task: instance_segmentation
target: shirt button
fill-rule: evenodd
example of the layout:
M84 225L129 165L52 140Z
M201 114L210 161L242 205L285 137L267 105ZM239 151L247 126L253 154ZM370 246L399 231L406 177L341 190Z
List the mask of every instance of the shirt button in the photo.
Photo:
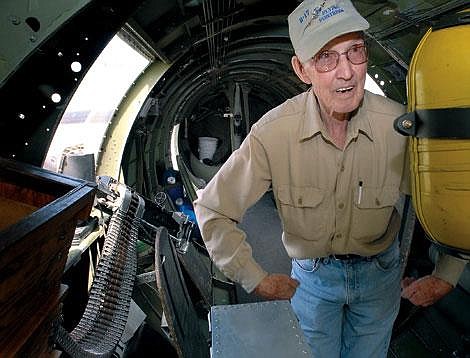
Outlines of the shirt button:
M344 165L341 165L340 170L342 172L344 172L345 168Z
M345 205L343 204L345 203L339 203L338 207L339 209L343 209Z
M342 238L342 234L340 233L338 233L334 236L338 239Z

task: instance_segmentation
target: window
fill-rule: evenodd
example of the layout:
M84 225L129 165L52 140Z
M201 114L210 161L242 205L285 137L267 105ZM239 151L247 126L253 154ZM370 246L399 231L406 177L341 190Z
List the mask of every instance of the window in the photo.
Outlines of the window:
M150 61L118 36L117 34L109 43L86 74L70 102L64 114L56 131L44 163L44 168L55 171L60 171L63 154L69 152L76 154L94 154L95 164L105 134L113 115L130 86L149 63ZM73 63L75 70L82 70L78 63Z
M385 96L384 92L383 91L380 87L372 78L368 73L366 76L365 89L373 93Z

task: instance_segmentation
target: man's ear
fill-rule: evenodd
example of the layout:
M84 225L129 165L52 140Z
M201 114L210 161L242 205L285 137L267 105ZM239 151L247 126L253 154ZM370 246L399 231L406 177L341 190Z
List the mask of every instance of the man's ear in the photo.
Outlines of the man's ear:
M307 84L311 84L312 83L308 76L305 73L304 68L298 57L294 55L291 60L291 64L296 74L301 81Z

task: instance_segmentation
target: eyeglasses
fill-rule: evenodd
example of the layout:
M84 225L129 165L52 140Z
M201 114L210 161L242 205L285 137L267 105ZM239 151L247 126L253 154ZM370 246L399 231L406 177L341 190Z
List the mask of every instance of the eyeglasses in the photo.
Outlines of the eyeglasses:
M341 55L346 55L346 58L353 64L357 65L365 63L367 61L368 57L367 47L363 44L358 44L351 47L346 51L342 53L332 50L326 50L321 52L313 57L314 64L317 71L322 73L331 71L335 69L339 63L339 59Z

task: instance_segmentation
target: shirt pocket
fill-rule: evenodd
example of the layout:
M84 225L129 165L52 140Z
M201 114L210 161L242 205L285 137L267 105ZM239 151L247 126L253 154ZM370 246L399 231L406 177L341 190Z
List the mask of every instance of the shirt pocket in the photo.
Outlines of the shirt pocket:
M300 237L306 240L318 240L324 234L325 228L325 209L322 204L324 200L325 195L322 190L312 187L298 187L287 185L281 185L278 189L278 197L280 214L284 231L289 234Z
M385 233L389 223L394 207L399 195L398 188L392 187L377 188L364 186L362 188L356 187L353 197L354 201L352 213L351 237L362 241L369 242L375 240Z

